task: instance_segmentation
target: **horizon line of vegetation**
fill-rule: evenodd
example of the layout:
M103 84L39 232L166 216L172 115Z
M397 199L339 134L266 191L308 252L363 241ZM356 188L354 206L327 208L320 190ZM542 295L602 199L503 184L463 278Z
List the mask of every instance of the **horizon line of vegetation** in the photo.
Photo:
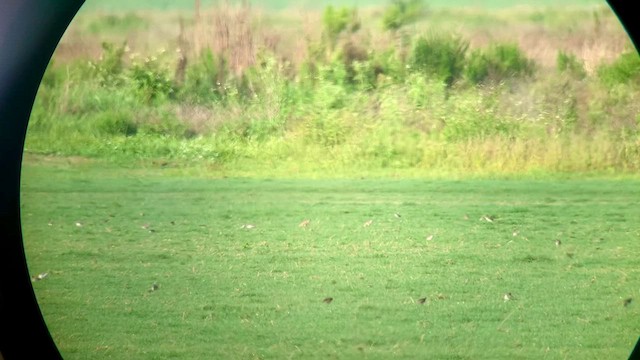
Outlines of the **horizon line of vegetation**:
M634 173L640 169L640 134L639 130L640 58L633 50L621 54L617 60L589 72L576 55L558 50L555 69L544 68L527 57L516 42L494 42L483 48L472 48L461 35L439 32L412 35L405 27L428 16L428 7L421 0L393 0L382 14L382 26L396 41L383 50L372 50L359 34L363 23L356 8L326 6L322 18L322 39L308 42L308 56L297 65L253 44L250 7L220 8L212 30L218 36L215 43L189 43L181 31L176 54L163 51L143 59L131 53L126 44L103 43L103 54L98 61L79 60L67 66L50 66L45 74L31 118L26 151L41 154L78 155L128 161L132 159L161 159L208 162L227 169L252 169L258 172L280 167L284 171L345 171L349 169L419 169L424 172L480 173L577 172ZM196 55L186 50L196 45L201 49Z

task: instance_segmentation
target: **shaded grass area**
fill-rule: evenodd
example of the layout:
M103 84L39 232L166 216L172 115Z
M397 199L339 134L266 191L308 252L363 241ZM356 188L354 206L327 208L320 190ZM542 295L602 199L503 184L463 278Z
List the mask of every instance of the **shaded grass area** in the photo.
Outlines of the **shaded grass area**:
M625 298L638 298L638 225L640 190L638 181L578 180L553 181L441 180L282 180L190 177L160 170L124 170L76 160L66 164L26 162L23 173L22 210L25 243L31 275L48 271L49 277L34 284L44 317L65 359L102 358L369 358L622 358L627 357L640 331L638 303L622 304ZM513 293L513 301L502 300L506 292ZM149 292L154 281L160 288Z

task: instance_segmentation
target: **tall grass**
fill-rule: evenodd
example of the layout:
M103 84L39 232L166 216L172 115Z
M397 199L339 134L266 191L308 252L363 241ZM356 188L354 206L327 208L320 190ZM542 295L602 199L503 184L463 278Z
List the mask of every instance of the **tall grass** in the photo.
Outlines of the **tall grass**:
M451 35L443 31L385 33L379 15L356 9L325 10L320 27L301 39L304 49L297 62L280 52L277 37L266 36L269 15L244 2L238 6L226 3L212 9L198 7L191 18L180 14L175 41L177 52L160 49L147 54L132 51L130 42L103 43L100 57L53 63L45 75L30 123L27 152L102 157L117 161L163 158L180 162L207 162L231 170L252 169L258 173L289 174L346 173L375 170L386 171L409 170L417 173L490 174L565 173L570 172L635 173L640 165L639 100L640 61L636 53L624 53L614 62L601 61L596 70L589 71L586 60L567 50L557 50L551 66L535 61L517 41L493 41L481 46L460 33ZM371 30L377 26L376 37L388 36L408 45L398 47L395 41L377 46Z

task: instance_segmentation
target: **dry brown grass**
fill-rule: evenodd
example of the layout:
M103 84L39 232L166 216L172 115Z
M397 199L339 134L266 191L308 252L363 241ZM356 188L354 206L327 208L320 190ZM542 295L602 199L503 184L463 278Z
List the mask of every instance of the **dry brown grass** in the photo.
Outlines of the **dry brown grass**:
M126 41L134 53L153 53L159 48L180 49L176 62L182 57L196 56L206 48L226 56L231 70L237 74L253 64L262 51L274 55L281 61L291 63L296 67L308 58L310 44L319 43L322 31L322 11L294 8L273 12L250 5L248 0L236 5L226 1L212 7L201 7L199 0L194 0L194 8L188 12L173 11L140 13L149 23L149 27L122 34L88 34L85 28L105 13L82 13L72 24L56 52L56 61L63 62L79 58L97 58L101 51L100 42L105 41L120 43ZM471 47L483 47L494 41L517 42L528 56L544 67L554 67L558 50L574 54L583 61L588 72L592 72L599 63L611 61L631 45L629 38L615 15L607 6L569 9L565 13L522 7L496 11L465 9L434 10L424 21L405 27L402 32L410 36L435 30L458 33L469 40ZM363 8L358 10L363 25L357 35L359 45L375 51L400 46L400 39L381 29L381 8ZM536 17L552 19L540 21ZM345 37L342 41L350 41Z

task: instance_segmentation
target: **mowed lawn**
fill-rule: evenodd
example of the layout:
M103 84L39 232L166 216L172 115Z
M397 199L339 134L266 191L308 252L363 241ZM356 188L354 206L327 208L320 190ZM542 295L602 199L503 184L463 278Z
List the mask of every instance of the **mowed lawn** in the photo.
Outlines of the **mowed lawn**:
M281 180L213 179L165 174L164 170L123 170L92 165L64 166L26 163L23 172L22 210L25 245L31 274L49 273L48 278L32 283L50 330L65 359L327 359L445 358L450 359L544 358L555 359L627 358L640 334L640 182L629 180L496 181L392 180Z

